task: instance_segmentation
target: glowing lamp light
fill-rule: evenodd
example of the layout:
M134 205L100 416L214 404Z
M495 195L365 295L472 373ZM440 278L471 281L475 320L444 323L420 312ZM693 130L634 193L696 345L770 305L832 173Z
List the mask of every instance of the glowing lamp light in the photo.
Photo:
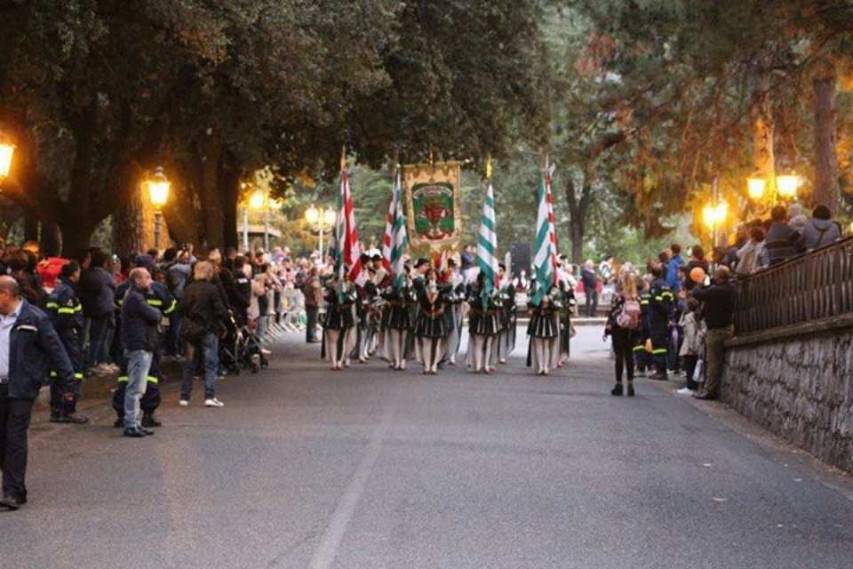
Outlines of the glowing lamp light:
M157 167L154 174L146 183L149 197L152 205L156 208L161 208L167 203L171 187L171 183L165 175L162 167Z
M15 150L15 145L8 142L3 139L2 133L0 133L0 178L4 178L9 175Z
M318 209L312 204L305 212L305 220L310 224L315 226L318 222L320 217L320 213Z
M249 202L249 207L253 209L260 209L264 206L265 200L265 194L259 190L254 192L250 195Z
M776 177L777 188L779 195L785 198L791 198L795 197L800 184L800 180L799 176L793 175L784 175Z
M337 215L335 210L330 207L325 210L323 215L324 217L324 222L326 226L332 226L336 221L336 217Z
M747 185L748 195L750 199L759 200L763 198L766 190L766 182L763 178L751 177L747 179Z
M715 227L723 223L726 219L728 211L728 205L726 202L722 202L716 205L708 205L703 208L703 222L710 227Z

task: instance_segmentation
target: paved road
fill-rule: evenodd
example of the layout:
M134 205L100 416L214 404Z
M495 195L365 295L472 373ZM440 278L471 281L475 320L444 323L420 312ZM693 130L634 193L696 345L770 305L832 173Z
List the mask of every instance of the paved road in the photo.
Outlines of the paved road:
M456 370L434 377L392 372L376 362L341 373L328 372L307 347L294 342L280 346L275 364L267 373L224 380L220 392L225 409L178 408L174 392L167 396L161 418L168 424L154 438L123 440L104 415L94 427L37 429L31 455L30 504L18 513L0 513L0 565L4 569L117 568L520 568L846 568L853 567L853 483L814 464L807 456L768 444L751 430L744 431L718 406L708 408L672 395L669 388L640 381L637 398L610 398L609 359L598 328L580 329L573 365L560 377L540 378L529 375L518 358L494 376L473 376Z

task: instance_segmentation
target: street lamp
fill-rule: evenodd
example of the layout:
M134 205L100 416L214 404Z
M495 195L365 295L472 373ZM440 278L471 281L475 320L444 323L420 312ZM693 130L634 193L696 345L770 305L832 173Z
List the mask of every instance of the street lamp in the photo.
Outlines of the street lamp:
M10 171L16 146L4 136L2 132L0 132L0 180L8 176Z
M796 195L800 182L799 176L795 175L783 175L781 176L777 176L776 181L777 189L780 196L787 199L793 199Z
M760 201L764 196L766 189L766 181L760 177L749 177L747 180L747 189L749 198L755 201Z
M319 233L319 240L318 247L322 256L323 253L323 234L325 229L333 226L336 220L336 214L335 210L329 207L321 211L312 204L305 212L305 219L308 224L317 228Z
M165 175L163 168L158 166L151 177L144 184L147 190L148 196L151 203L154 208L154 247L159 250L160 246L160 241L162 218L162 207L167 203L171 187L171 183Z
M703 222L711 229L712 235L712 249L717 243L717 228L724 223L727 217L728 209L728 204L725 202L720 202L716 204L709 204L703 208Z

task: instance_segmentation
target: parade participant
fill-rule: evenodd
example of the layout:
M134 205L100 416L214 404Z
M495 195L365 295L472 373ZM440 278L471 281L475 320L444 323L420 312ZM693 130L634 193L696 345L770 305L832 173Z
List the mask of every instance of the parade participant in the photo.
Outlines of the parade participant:
M634 373L633 348L636 344L642 328L642 311L637 289L636 277L629 266L628 270L623 269L620 273L605 329L605 336L611 336L615 358L615 367L616 383L610 395L619 396L623 395L623 371L627 376L627 394L630 398L635 395L633 383Z
M493 359L502 364L506 364L509 356L515 347L516 337L516 325L517 319L515 297L515 291L512 283L512 279L507 276L505 264L499 262L497 284L499 291L496 306L499 330L493 351ZM491 367L495 368L493 360Z
M418 301L419 313L415 324L416 350L416 359L423 364L423 374L437 374L438 364L442 359L444 352L448 333L445 316L448 286L446 285L439 286L434 271L430 269L425 275L425 284L418 290Z
M475 282L468 285L466 298L469 308L469 341L467 357L467 365L476 373L484 372L488 374L494 371L492 364L492 353L495 348L495 342L500 326L497 316L498 292L493 290L489 295L485 289L485 276L481 271L477 276Z
M145 295L152 283L151 275L145 268L137 267L130 271L129 279L130 285L123 299L121 311L121 325L120 332L121 342L127 361L127 371L128 379L124 401L124 436L137 438L152 434L154 432L140 426L140 401L146 390L147 379L153 356L160 342L157 329L162 316L161 312L148 304Z
M218 349L223 320L227 314L227 309L223 301L220 289L214 282L216 269L211 262L200 261L193 267L193 280L185 289L181 307L184 318L181 333L181 339L184 344L186 358L183 365L181 391L179 404L183 407L189 406L192 389L193 376L196 369L203 366L205 387L205 406L213 408L225 406L216 396L216 381L218 376L219 358Z
M649 379L667 380L667 355L670 343L671 327L675 325L674 320L674 304L675 298L669 286L663 278L664 272L662 265L656 263L651 267L653 279L651 284L648 311L648 321L649 335L652 345L652 356L656 372Z
M12 276L2 275L0 279L0 469L2 473L2 495L0 506L15 511L27 502L26 474L28 447L27 432L29 428L33 405L50 367L56 371L56 376L51 379L63 385L62 391L69 399L74 388L74 369L56 332L50 323L48 316L21 297L20 287Z
M367 363L370 337L369 325L369 306L371 301L372 293L375 293L375 288L372 288L372 292L366 288L366 284L373 284L369 281L363 286L355 285L357 297L354 307L356 312L355 340L353 350L349 357L355 358L361 363ZM371 257L364 252L360 257L361 266L363 270L367 271L368 277L372 271L371 261Z
M384 303L382 327L385 335L385 343L383 350L389 360L391 369L403 370L406 368L406 358L407 336L412 328L409 309L409 305L416 303L416 297L407 276L400 279L400 286L389 286L383 291L382 296Z
M163 426L154 414L162 402L160 391L162 350L162 342L157 342L154 347L145 387L140 403L142 414L141 425L144 429ZM158 327L158 334L168 335L168 330L163 329L171 322L169 318L177 311L177 301L173 298L166 285L153 278L150 285L143 293L147 304L161 313L163 327ZM123 355L123 348L118 352L122 353L116 389L113 394L112 405L117 417L114 423L115 428L124 427L125 403L126 391L129 379L127 367L128 361ZM119 315L116 320L119 333L123 324L120 315L124 299L131 285L130 279L116 288L115 306ZM146 269L153 276L161 272L154 267L153 259L147 255L140 255L134 261L134 266Z
M71 385L71 390L67 392L63 391L64 386L59 382L52 382L50 392L50 422L83 424L88 422L88 417L76 415L76 405L80 395L80 384L83 379L83 335L84 321L81 305L75 287L79 280L81 270L78 262L70 261L62 266L58 284L48 298L46 304L47 312L72 365L75 380ZM57 371L50 371L51 378L57 377Z
M530 341L528 360L528 366L532 366L536 375L549 375L552 368L556 367L559 360L559 330L558 313L561 307L558 288L550 283L539 283L534 278L528 298L535 298L538 286L543 286L547 289L538 304L529 303L528 308L531 315L528 330Z
M345 270L342 283L336 275L331 278L326 286L325 293L326 310L323 320L324 340L320 355L328 354L332 370L340 370L350 365L350 353L353 347L353 330L356 324L354 304L357 300L357 293Z
M456 259L452 257L448 259L449 276L448 281L450 288L448 295L448 301L449 305L446 314L448 329L447 359L450 365L455 365L461 343L464 314L465 286L464 279Z
M559 312L560 333L560 353L557 367L563 367L570 357L571 349L570 351L571 339L575 333L572 321L576 305L574 290L568 275L563 269L564 265L560 265L558 285L560 297L561 305Z

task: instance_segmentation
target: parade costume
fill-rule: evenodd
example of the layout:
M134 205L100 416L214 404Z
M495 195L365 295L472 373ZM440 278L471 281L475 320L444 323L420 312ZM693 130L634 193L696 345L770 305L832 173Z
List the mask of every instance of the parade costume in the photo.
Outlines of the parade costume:
M57 372L51 369L50 396L51 422L85 422L87 419L74 417L77 402L80 396L80 385L83 379L83 362L82 349L84 320L81 304L73 284L68 278L61 276L60 283L47 299L46 308L51 321L68 356L74 372L74 381L69 387L56 380Z
M491 295L485 295L481 283L469 284L466 296L469 307L469 343L467 355L467 364L475 372L491 373L493 369L491 365L496 340L502 324L498 319L497 309L499 304L498 294L494 290Z
M146 389L140 401L140 407L143 414L141 425L146 428L161 426L154 415L162 400L159 387L159 383L162 378L160 367L160 362L162 355L162 350L159 346L153 352L152 360L146 382ZM145 300L148 305L159 310L164 318L168 318L177 308L177 302L172 296L167 287L161 283L154 281L145 293ZM120 371L117 381L117 388L113 395L112 405L117 417L114 427L124 427L124 406L126 389L129 379L127 369L127 359L123 356L120 363ZM129 290L130 280L116 288L116 305L120 311L125 296Z
M390 362L390 368L402 370L406 368L406 354L407 338L412 328L409 306L414 303L415 299L412 289L408 286L398 288L390 286L382 294L384 304L382 326L385 342L383 350Z
M528 304L531 315L528 330L530 338L530 344L528 358L528 365L533 367L535 373L539 375L549 375L551 370L557 366L559 361L559 313L561 306L559 288L548 284L549 292L543 296L538 305ZM534 297L533 290L531 290L530 298Z
M514 349L516 341L517 309L515 299L515 290L511 282L501 287L497 302L498 323L500 328L496 341L494 352L493 360L496 359L498 363L506 364L509 356Z
M417 301L419 310L415 326L416 348L416 359L424 365L424 374L437 374L438 363L442 360L446 347L448 332L447 322L445 315L449 286L440 286L433 280L424 286L420 287Z
M574 335L574 330L572 320L576 304L574 293L570 284L566 281L561 280L559 284L561 300L561 307L559 311L560 329L560 354L558 367L562 367L569 358L570 354L571 339Z
M356 323L355 306L357 299L357 292L354 286L347 282L340 286L333 284L327 285L325 294L326 310L322 323L324 330L323 344L320 356L328 356L332 369L337 370L350 365L350 355L355 343L355 327Z

